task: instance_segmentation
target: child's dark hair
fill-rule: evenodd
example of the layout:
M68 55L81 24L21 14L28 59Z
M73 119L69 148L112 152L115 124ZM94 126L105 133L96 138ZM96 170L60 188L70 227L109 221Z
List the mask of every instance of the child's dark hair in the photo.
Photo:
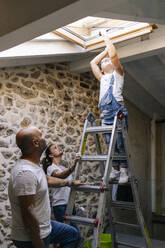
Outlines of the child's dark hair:
M41 164L43 165L43 169L45 173L46 174L47 174L47 170L48 166L50 166L52 163L52 158L48 156L52 153L51 152L50 149L52 145L53 144L50 144L45 151L45 155L47 155L42 159Z

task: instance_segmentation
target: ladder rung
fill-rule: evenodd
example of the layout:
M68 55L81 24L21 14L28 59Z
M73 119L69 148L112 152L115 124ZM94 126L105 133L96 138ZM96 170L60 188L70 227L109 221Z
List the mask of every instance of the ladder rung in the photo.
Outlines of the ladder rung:
M122 155L114 155L113 158L113 160L127 160L127 156L125 155L126 156Z
M129 209L130 209L134 210L135 208L135 203L133 202L128 202L124 201L126 202L122 201L112 201L112 205L111 203L112 207L120 208Z
M126 186L131 184L131 181L135 183L136 185L138 182L138 180L130 177L129 178L127 183L119 183L119 181L117 180L109 180L108 184L109 183L110 184L116 184Z
M84 225L92 226L96 226L97 222L97 219L92 219L84 217L77 216L73 216L73 215L71 216L65 216L65 219L71 221Z
M116 242L118 245L122 245L127 247L140 248L144 248L144 246L142 247L143 246L138 246L136 245L123 242L118 241Z
M102 155L96 154L98 155L85 155L81 156L81 161L106 161L108 157L107 155ZM127 157L125 156L118 156L114 155L112 158L114 159L112 160L127 160Z
M117 180L111 180L107 183L112 184L116 184L125 186L130 185L131 182L129 181L126 183L119 183L119 181Z
M96 192L94 193L105 192L103 191L108 190L108 188L103 185L98 186L88 185L83 185L79 186L72 186L73 189L77 191L90 192Z
M140 228L140 225L135 224L127 223L116 221L114 221L113 224L120 225L124 225L130 227L136 228Z
M112 125L108 125L106 126L99 126L89 127L86 129L86 133L101 133L99 132L104 133L108 133L112 132L113 125L112 127Z
M107 159L107 155L85 155L81 156L81 161L106 161Z

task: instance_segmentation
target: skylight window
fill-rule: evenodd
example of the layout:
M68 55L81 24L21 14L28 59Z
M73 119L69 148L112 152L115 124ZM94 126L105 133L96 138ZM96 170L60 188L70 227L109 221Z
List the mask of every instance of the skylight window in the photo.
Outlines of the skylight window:
M150 33L153 31L154 25L147 23L118 20L105 18L93 17L89 16L67 25L54 31L53 32L58 35L75 43L83 47L88 50L95 49L105 46L102 38L99 33L103 30L105 30L114 43L117 43L140 36L144 35L145 34Z

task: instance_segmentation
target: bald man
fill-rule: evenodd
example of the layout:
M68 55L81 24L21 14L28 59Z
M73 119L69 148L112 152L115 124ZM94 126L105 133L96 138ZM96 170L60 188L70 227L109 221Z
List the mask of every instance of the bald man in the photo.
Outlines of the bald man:
M11 204L12 216L12 229L11 236L14 243L18 248L48 248L50 243L60 244L60 247L67 248L76 248L80 237L78 231L72 226L50 220L50 214L51 214L48 190L48 184L57 187L76 185L82 184L80 181L69 181L52 177L46 177L45 174L39 164L41 155L46 147L46 142L39 129L35 127L27 127L29 128L24 128L19 131L16 136L16 142L22 153L21 158L16 163L12 171L9 183L9 199Z

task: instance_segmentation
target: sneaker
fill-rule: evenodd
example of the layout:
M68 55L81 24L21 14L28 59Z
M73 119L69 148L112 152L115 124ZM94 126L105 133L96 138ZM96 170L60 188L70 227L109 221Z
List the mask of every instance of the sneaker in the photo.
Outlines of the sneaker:
M81 206L76 210L76 215L78 216L85 217L85 208Z
M121 168L120 170L120 174L119 183L123 184L128 182L128 179L127 168Z
M121 172L113 168L115 167L112 167L112 169L112 170L110 174L110 180L114 180L117 179L115 180L119 179L120 173Z

